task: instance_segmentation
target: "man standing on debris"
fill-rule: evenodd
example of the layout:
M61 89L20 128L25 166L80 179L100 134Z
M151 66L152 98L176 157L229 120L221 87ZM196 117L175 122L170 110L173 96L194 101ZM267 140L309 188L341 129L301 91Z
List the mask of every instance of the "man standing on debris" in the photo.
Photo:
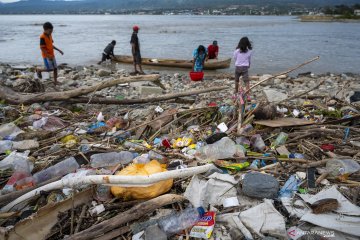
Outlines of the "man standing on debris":
M213 44L208 46L208 59L217 59L218 57L219 47L217 41L215 41L217 40L213 41Z
M37 76L41 79L42 77L42 72L48 72L53 71L54 75L54 84L57 85L57 66L55 56L54 49L56 50L63 55L65 53L53 45L52 33L53 31L53 25L49 22L47 22L43 24L44 33L40 35L40 47L45 67L44 69L36 69Z
M107 60L108 59L112 59L114 56L114 48L116 44L116 42L114 39L112 42L107 45L102 54L102 60L98 62L99 65L103 62Z
M133 25L133 32L132 34L130 43L132 47L132 51L134 68L135 74L137 73L144 74L143 69L142 71L141 60L140 45L139 40L137 35L139 30L139 28L136 24L134 27ZM141 71L137 71L137 66L139 66L139 70Z

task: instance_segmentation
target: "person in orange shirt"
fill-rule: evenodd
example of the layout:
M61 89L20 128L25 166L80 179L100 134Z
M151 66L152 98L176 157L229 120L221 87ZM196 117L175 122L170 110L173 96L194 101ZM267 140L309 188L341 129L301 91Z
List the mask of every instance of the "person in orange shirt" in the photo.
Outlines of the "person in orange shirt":
M59 53L63 55L65 53L53 45L52 33L53 31L53 25L49 22L47 22L43 24L44 33L40 35L40 47L45 67L44 69L36 69L37 75L41 80L42 76L42 72L49 72L53 71L54 75L54 84L57 85L57 66L55 56L54 49L58 51Z

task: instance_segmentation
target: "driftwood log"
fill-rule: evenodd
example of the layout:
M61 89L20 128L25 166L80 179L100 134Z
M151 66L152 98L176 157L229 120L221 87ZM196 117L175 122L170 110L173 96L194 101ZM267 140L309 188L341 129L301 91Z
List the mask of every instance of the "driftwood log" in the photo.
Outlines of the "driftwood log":
M196 95L209 92L225 90L225 89L229 88L225 86L222 87L213 87L185 92L183 92L167 94L161 96L148 98L138 99L127 99L121 100L105 98L92 97L86 97L72 98L68 100L68 102L75 103L88 103L90 100L90 103L95 104L113 104L118 105L137 104L150 103L164 101L172 99L174 99L187 96Z
M127 83L145 81L159 81L160 75L155 74L153 75L147 75L124 77L120 77L122 78L102 82L98 84L91 86L83 86L72 90L55 92L48 92L31 94L27 94L19 93L14 91L10 88L3 86L0 87L0 99L4 100L8 103L13 104L29 104L38 102L51 101L63 101L72 98L88 94L89 93L94 92L110 87L120 84Z
M65 239L68 240L82 240L93 239L102 235L106 235L109 232L115 229L120 227L122 225L131 221L136 220L145 215L150 213L159 208L173 203L184 201L185 199L184 197L179 195L173 194L166 194L139 204L128 210L110 219L104 221L85 230L75 234Z

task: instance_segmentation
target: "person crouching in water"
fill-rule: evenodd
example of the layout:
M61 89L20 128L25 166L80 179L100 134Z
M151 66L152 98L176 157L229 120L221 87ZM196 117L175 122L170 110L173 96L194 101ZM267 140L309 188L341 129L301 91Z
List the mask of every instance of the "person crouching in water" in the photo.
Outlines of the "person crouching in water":
M40 35L40 47L45 67L44 69L36 69L37 76L40 80L42 77L42 72L49 72L53 71L54 77L54 85L57 85L57 76L58 74L57 69L57 65L55 57L55 53L54 50L56 50L61 54L63 55L65 53L53 45L53 40L52 36L53 30L53 26L50 22L46 22L43 24L43 28L44 32Z
M249 37L244 37L242 38L241 38L236 49L234 53L235 67L235 93L236 95L239 91L239 83L241 75L242 77L242 83L241 90L243 85L246 85L247 96L247 100L250 101L250 91L249 93L250 87L248 69L250 68L251 62L252 50L252 46L248 38Z
M107 45L102 54L102 60L98 62L99 65L103 62L109 59L112 59L114 56L114 48L116 44L116 42L114 39L112 42Z
M206 49L203 45L199 45L198 48L193 51L193 71L196 72L202 72L204 67L205 61L207 58L207 53Z

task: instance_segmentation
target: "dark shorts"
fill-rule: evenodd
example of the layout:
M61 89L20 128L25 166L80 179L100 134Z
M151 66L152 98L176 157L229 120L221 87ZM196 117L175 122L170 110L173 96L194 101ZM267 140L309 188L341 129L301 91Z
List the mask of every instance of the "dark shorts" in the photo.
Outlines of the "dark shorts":
M249 67L243 66L236 66L235 71L235 81L238 82L239 82L240 77L242 76L242 80L244 83L248 83L249 82L249 78L248 71Z
M108 55L104 53L102 55L102 61L106 61L107 59L111 59L110 55Z
M141 57L141 56L140 52L135 52L133 55L134 59L134 63L137 64L141 64L141 60L142 62Z
M55 58L51 59L47 58L43 58L45 68L47 71L51 71L55 69L57 69L57 65L56 60Z

